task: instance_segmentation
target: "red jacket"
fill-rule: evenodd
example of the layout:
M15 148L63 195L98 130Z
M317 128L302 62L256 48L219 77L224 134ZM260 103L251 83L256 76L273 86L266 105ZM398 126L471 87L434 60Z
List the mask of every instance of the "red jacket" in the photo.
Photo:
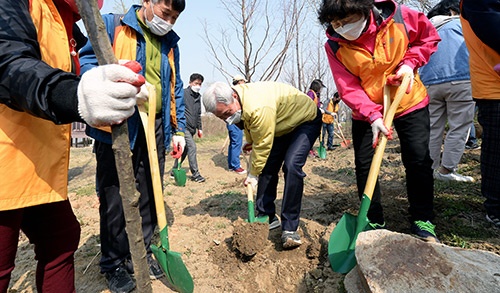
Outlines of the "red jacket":
M429 103L427 93L416 71L421 66L428 62L431 54L437 50L437 44L440 40L438 33L424 14L410 9L391 0L375 1L375 6L370 15L368 28L357 40L349 41L338 35L330 25L326 32L329 41L324 45L337 88L342 99L352 110L353 119L366 121L370 123L377 119L382 117L383 103L383 90L387 77L395 72L401 64L406 64L415 70L415 78L411 93L405 96L396 113L396 118L423 107ZM393 96L397 88L391 88L391 95Z

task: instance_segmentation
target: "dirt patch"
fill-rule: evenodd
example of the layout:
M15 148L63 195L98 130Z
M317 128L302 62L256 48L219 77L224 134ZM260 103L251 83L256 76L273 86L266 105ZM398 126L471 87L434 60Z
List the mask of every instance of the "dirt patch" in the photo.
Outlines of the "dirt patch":
M182 258L193 278L196 292L345 292L342 283L344 275L333 272L328 261L327 250L329 237L339 219L347 212L357 214L359 207L354 170L353 150L339 147L333 151L328 151L326 160L308 159L304 169L306 175L299 231L303 244L295 250L283 250L280 242L281 229L269 231L262 244L254 246L259 251L250 260L242 259L235 251L233 238L238 229L239 223L248 217L246 192L242 183L246 177L227 170L227 148L221 149L226 138L224 125L212 120L213 127L204 124L204 138L198 141L198 161L201 173L207 180L204 184L190 181L187 163L183 164L188 172L188 181L185 187L175 186L174 179L165 178L165 198L171 250L182 254ZM475 178L477 182L470 184L451 184L435 183L436 230L442 242L448 245L485 250L500 254L500 232L485 221L480 190L479 150L466 151L459 168L461 172ZM99 226L98 199L95 193L95 161L91 147L71 148L69 185L71 202L82 228L80 246L75 256L77 292L109 292L105 279L99 272ZM389 229L396 232L409 233L405 176L397 141L390 141L381 166L380 180L385 218ZM15 269L12 274L10 292L35 292L34 272L36 267L32 245L22 236L20 240ZM162 278L152 282L154 292L173 292L166 279ZM281 176L276 203L277 211L281 209L283 180ZM165 166L172 166L173 160L169 158ZM246 240L242 241L246 244L254 244Z
M247 222L241 219L239 219L233 223L234 227L232 239L232 245L235 250L240 258L244 261L248 261L256 255L266 244L269 233L269 225L266 223L260 223L256 222L252 223Z

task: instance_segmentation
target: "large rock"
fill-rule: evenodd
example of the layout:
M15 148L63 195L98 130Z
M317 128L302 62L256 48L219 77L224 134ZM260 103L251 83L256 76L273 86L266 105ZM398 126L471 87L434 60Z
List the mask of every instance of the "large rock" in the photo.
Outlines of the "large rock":
M424 292L428 293L437 292L500 292L500 256L489 252L477 250L471 250L449 247L442 244L430 244L408 235L382 230L375 230L360 233L357 240L355 252L358 264L346 277L344 283L347 292L378 292Z

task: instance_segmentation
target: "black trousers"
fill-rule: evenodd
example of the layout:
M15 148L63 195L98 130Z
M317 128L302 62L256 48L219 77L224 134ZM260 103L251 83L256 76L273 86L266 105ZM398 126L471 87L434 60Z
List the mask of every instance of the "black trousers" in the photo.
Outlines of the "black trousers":
M97 180L99 199L101 254L100 266L102 273L114 270L121 264L125 264L130 272L132 272L131 258L128 239L125 229L125 221L119 183L112 146L108 144L96 141L95 146L97 165ZM144 131L140 125L135 145L132 152L133 169L136 187L140 194L139 204L140 214L142 218L142 227L145 245L148 256L152 253L150 248L151 240L157 221L147 148ZM165 163L165 149L161 124L161 118L156 118L156 137L161 179L163 178Z
M432 161L429 154L429 147L430 125L428 108L426 107L410 113L394 120L394 126L396 130L400 141L402 160L406 173L406 183L409 206L410 221L422 220L423 221L432 220L434 217L433 207L434 191L433 187L434 181L432 172ZM353 120L352 126L358 194L361 199L365 187L374 152L372 145L372 132L370 123L363 121ZM369 220L374 223L378 223L382 224L384 221L383 211L381 203L381 193L378 179L377 181L368 213Z
M278 174L281 167L283 166L284 178L284 188L281 215L282 229L286 231L294 231L298 230L305 175L302 169L306 162L309 151L312 147L315 141L319 136L322 123L321 118L321 113L318 109L318 115L314 120L300 125L290 133L280 137L275 137L272 148L266 163L259 177L256 204L256 208L259 215L268 215L272 218L276 214L275 200L277 196Z
M486 198L484 206L488 215L500 217L500 184L498 181L500 177L500 100L476 100L476 104L478 107L478 121L483 128L481 150L481 178L482 176L481 187L482 195Z

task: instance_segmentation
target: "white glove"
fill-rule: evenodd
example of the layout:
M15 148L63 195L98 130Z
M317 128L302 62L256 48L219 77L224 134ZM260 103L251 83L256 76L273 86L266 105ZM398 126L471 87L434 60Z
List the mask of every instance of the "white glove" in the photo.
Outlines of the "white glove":
M321 108L320 107L320 111L323 115L325 112L325 110Z
M135 111L136 95L140 91L139 87L144 83L144 77L136 73L124 65L112 64L106 65L95 67L83 74L80 82L78 86L78 111L83 120L91 126L95 127L119 124L132 115Z
M152 85L147 82L141 86L140 89L139 93L136 94L136 101L137 105L141 105L148 101L149 93L148 88L152 86Z
M244 185L247 186L250 184L255 192L257 191L258 177L258 176L253 175L249 173L247 176L247 177L244 182Z
M372 145L374 149L377 145L378 143L379 132L381 132L389 138L392 139L391 133L390 132L385 126L382 118L379 118L372 122L371 126L373 135L372 144Z
M179 152L182 153L183 153L184 149L186 144L184 136L176 135L175 134L172 138L172 144L179 147Z
M401 84L402 79L403 75L410 75L410 82L406 91L406 94L409 94L413 85L414 79L414 73L413 69L409 66L405 64L404 64L400 66L398 70L397 70L394 78L399 80L399 84Z

